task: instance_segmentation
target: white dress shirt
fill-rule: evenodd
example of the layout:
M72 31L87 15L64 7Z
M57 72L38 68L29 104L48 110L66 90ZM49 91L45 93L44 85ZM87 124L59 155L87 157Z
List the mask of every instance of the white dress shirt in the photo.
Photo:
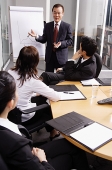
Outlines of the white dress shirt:
M59 24L57 25L58 31L61 23L61 20L57 23L54 21L54 27L55 29L55 24Z

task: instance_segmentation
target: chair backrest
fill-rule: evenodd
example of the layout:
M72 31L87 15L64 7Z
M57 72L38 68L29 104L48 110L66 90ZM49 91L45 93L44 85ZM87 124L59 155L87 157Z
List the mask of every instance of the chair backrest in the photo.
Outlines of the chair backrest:
M97 78L98 77L102 67L102 60L101 56L97 53L95 53L94 56L96 57L96 61L97 67L95 78Z
M47 110L43 110L50 107L48 104L44 104L30 109L28 109L23 111L18 109L17 107L10 111L8 115L8 119L14 123L16 124L20 124L24 126L28 131L30 133L32 133L41 129L44 127L45 127L45 122L39 124L37 120L35 120L35 121L32 125L32 123L23 124L25 123L21 121L21 115L24 114L28 114L28 111L31 110L33 111L29 112L29 113L37 111L35 112L38 112L34 114L39 114L37 113L41 110L45 112Z
M0 170L9 170L9 169L2 156L0 154Z
M21 117L22 113L16 106L14 109L9 112L8 117L9 120L16 124L21 124Z

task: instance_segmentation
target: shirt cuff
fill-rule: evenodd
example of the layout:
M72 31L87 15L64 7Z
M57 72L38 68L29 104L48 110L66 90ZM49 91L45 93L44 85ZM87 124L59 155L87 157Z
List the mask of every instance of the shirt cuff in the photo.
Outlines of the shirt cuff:
M35 40L38 40L39 36L38 34L35 38Z
M68 59L68 61L74 61L75 65L77 63L76 60L72 59Z

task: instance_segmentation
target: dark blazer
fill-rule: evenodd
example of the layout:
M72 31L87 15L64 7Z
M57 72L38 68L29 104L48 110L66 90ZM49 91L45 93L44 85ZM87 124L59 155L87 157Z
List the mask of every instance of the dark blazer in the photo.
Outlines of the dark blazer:
M61 42L61 46L57 49L56 50L56 54L59 64L61 65L65 64L68 59L68 46L71 46L73 42L72 35L72 30L71 25L62 21L61 22L59 29L57 40L57 42ZM38 39L35 40L42 43L46 43L47 42L45 57L45 61L48 62L49 62L52 54L53 44L53 37L54 25L54 21L48 23L46 23L43 33L43 34L41 37L40 35Z
M95 77L96 73L96 69L97 67L96 62L96 58L94 55L87 60L82 63L81 64L81 59L80 57L78 61L75 65L74 62L75 61L67 61L65 67L64 66L65 76L65 80L76 81L91 79Z
M54 170L54 169L49 163L44 161L40 163L38 158L32 154L31 149L32 151L32 142L31 140L17 134L11 131L4 127L0 126L0 153L4 159L8 166L11 170L26 170L24 169L31 170Z

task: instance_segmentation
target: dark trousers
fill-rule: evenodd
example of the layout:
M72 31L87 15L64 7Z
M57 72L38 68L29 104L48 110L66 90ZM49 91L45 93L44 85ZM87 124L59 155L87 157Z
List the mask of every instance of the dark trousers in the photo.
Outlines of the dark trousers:
M94 169L95 170L111 170L112 168L112 161L107 160L96 156L94 161L92 165L93 165Z
M55 170L69 170L73 168L76 168L78 170L88 170L88 164L85 152L74 145L71 144L71 143L64 139L58 139L60 140L55 140L46 144L40 146L39 148L43 149L45 152L48 162L53 166Z
M42 80L45 84L49 86L50 85L54 85L58 83L63 80L64 80L64 72L58 73L44 72L41 74Z
M48 72L54 72L54 69L56 69L64 66L62 65L60 65L57 59L56 52L54 51L52 51L52 54L49 62L46 62L46 67L45 71Z
M44 109L40 111L39 110L37 114L37 111L34 116L30 119L24 122L22 122L22 125L25 126L30 125L28 124L33 125L36 121L36 126L39 126L43 124L44 123L45 123L45 127L48 132L51 132L54 128L46 124L45 122L49 120L53 119L51 110L50 105L49 107Z

